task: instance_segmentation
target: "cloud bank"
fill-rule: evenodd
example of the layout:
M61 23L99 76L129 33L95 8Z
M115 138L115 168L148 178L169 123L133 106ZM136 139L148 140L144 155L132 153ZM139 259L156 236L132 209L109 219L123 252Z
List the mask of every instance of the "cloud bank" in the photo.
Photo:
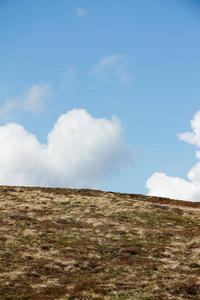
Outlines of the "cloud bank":
M0 126L0 185L46 186L72 187L76 188L87 187L95 188L99 186L111 173L116 172L122 167L131 161L132 157L132 153L128 150L125 147L122 133L123 129L119 120L113 116L111 120L103 119L96 119L92 117L83 109L75 109L65 114L61 115L48 135L47 140L47 144L41 144L34 135L26 131L21 125L14 123L10 123L5 126Z
M147 181L146 186L149 190L148 196L149 195L162 196L176 199L192 201L196 201L200 202L200 161L194 166L193 166L187 175L189 180L187 181L178 177L172 177L165 175L167 174L157 172L152 175ZM179 139L188 142L189 144L193 144L200 147L200 111L198 111L191 123L192 132L182 133L178 135ZM196 151L196 157L200 160L200 151Z

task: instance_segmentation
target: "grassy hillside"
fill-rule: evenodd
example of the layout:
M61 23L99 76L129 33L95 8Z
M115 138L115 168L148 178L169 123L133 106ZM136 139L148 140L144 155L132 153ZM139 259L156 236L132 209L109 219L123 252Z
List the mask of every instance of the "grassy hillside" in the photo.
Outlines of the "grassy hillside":
M183 202L163 198L89 190L56 189L42 188L8 187L1 186L0 191L0 299L104 299L200 299L200 203Z

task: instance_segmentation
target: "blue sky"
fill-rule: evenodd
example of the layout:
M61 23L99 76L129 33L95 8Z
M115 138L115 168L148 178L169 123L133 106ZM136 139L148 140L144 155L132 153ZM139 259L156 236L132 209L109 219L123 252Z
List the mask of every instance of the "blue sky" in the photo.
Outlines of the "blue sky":
M197 165L200 159L195 154L199 147L197 139L192 143L186 136L181 140L179 134L192 131L190 121L196 117L197 124L200 105L200 2L193 0L115 0L111 1L21 0L0 0L0 7L0 132L0 184L40 185L74 187L91 187L115 191L158 195L189 199L193 193L186 197L180 190L185 183L194 183L187 175L191 168ZM195 183L195 195L200 186L200 180ZM174 183L176 177L184 181L179 184ZM148 188L144 187L150 177ZM200 129L197 125L194 134ZM47 178L47 173L53 175ZM8 170L5 163L9 164Z

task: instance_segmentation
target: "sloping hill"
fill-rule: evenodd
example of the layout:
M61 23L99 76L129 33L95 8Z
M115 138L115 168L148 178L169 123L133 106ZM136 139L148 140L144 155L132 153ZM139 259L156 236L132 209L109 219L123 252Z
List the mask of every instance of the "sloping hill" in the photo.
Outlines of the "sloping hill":
M126 299L200 299L200 203L177 201L163 198L89 190L80 190L48 188L6 187L1 185L0 193L0 299Z

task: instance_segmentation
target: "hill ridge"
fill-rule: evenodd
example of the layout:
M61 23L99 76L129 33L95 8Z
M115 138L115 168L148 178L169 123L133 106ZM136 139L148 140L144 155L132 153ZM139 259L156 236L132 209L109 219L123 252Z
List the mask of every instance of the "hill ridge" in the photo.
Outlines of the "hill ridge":
M199 299L200 291L200 203L175 200L167 198L87 189L0 186L0 299L64 299L158 299Z

